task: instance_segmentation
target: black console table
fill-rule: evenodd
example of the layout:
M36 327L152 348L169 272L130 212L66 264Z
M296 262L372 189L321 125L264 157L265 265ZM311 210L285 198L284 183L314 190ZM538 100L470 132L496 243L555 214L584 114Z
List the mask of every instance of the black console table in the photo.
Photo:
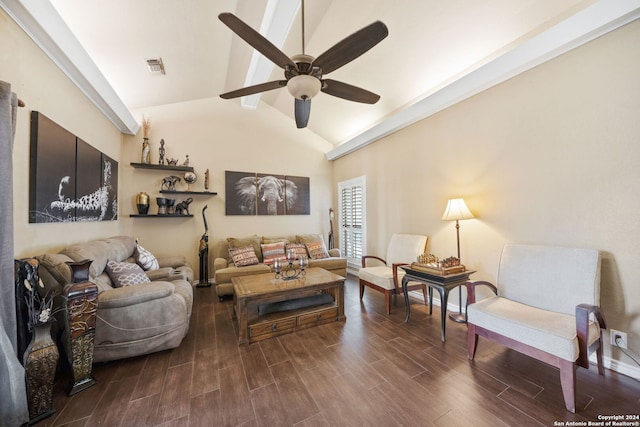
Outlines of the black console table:
M439 275L426 272L411 268L411 266L400 266L406 273L402 280L402 285L404 294L406 310L405 323L408 322L410 314L410 307L409 298L407 290L407 283L411 281L416 281L424 283L429 286L429 314L432 314L432 293L433 288L437 289L440 295L441 305L441 338L444 343L446 339L445 329L448 295L451 290L459 286L463 286L469 279L469 276L476 271L467 271L460 273L445 275Z

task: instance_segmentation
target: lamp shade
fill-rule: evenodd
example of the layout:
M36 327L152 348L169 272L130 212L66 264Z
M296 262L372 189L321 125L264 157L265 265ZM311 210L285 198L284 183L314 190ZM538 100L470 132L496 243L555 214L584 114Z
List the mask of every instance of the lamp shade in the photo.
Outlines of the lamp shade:
M468 208L462 198L455 199L449 199L444 213L441 219L444 220L461 220L474 218L474 216Z
M321 90L321 83L318 78L308 75L297 75L290 79L287 84L287 88L289 91L295 98L303 100L312 98Z

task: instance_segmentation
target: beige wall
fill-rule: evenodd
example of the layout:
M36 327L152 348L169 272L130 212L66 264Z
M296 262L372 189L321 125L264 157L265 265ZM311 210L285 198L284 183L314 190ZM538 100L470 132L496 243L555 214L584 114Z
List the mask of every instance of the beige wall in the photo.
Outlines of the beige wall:
M116 160L120 161L121 134L33 42L4 11L0 11L0 79L12 83L12 89L26 103L26 107L18 109L17 126L13 154L14 176L14 201L15 257L25 257L62 247L69 243L118 234L119 226L117 221L94 223L52 224L28 224L30 116L32 110L41 112L58 124Z
M141 120L144 113L151 121L150 139L152 148L152 162L157 163L160 138L165 140L166 157L178 158L181 165L187 153L199 179L193 186L194 190L203 191L204 173L208 167L210 174L210 191L219 193L216 197L195 196L190 210L194 217L189 219L129 218L129 214L135 213L135 195L142 190L152 196L151 213L157 212L156 198L159 194L162 177L175 173L131 168L129 162L140 162L142 133L134 137L125 137L122 148L120 213L124 233L140 237L142 245L155 252L177 252L186 255L197 269L198 263L198 244L204 229L201 212L204 205L209 205L206 213L209 229L210 252L212 257L215 243L230 236L241 237L253 234L270 235L305 233L328 233L328 212L332 199L332 164L326 160L324 153L331 148L327 142L307 130L296 129L294 120L261 103L256 111L241 109L238 101L227 101L215 98L150 108L134 112ZM310 177L310 215L275 216L225 216L225 170ZM176 195L178 201L184 200L187 195ZM177 189L185 188L184 183L179 183Z
M442 258L456 253L454 224L440 221L448 198L463 197L478 218L461 222L461 258L468 267L477 271L473 279L494 279L501 247L508 242L590 247L603 251L602 303L609 326L628 333L629 349L640 355L640 288L637 283L640 276L640 221L636 218L640 208L640 143L640 78L640 20L618 30L356 152L334 162L334 183L366 174L368 253L383 254L390 235L396 232L426 233L431 236L431 251ZM633 365L619 350L615 350L612 358Z

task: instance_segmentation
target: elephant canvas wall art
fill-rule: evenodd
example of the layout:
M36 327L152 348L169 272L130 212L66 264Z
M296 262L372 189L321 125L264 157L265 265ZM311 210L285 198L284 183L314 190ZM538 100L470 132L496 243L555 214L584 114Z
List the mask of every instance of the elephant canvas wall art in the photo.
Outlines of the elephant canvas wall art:
M226 215L290 215L309 214L309 178L301 177L292 177L272 174L225 171L226 204Z

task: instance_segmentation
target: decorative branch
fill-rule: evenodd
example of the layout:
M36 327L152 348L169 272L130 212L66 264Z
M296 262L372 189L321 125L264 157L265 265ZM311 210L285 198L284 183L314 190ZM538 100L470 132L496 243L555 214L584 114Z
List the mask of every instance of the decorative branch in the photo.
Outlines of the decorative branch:
M151 121L147 116L143 116L142 123L143 134L143 138L147 139L148 138L151 125Z

